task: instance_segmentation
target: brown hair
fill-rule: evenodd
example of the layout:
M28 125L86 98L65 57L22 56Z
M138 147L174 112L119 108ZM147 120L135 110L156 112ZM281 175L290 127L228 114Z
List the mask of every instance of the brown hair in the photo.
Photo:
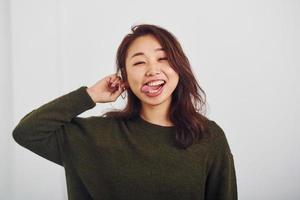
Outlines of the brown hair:
M121 71L121 76L124 82L127 83L127 77L125 65L125 61L127 56L127 51L130 45L136 38L150 34L154 36L165 50L169 64L179 75L179 81L177 86L172 95L171 109L169 111L169 115L171 122L175 125L176 129L174 136L174 141L177 146L184 149L190 146L194 141L199 140L208 133L208 118L201 114L205 105L206 95L197 82L196 78L195 78L191 69L190 64L175 36L163 28L152 24L133 25L131 28L132 33L126 35L122 41L117 51L116 60L116 75ZM140 114L141 105L140 101L128 87L127 90L127 96L128 100L124 110L110 111L103 114L103 116L110 117L128 119L133 118Z

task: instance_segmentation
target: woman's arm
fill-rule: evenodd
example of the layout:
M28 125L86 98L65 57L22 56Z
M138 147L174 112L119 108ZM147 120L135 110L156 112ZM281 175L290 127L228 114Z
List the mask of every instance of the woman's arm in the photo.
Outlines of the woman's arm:
M81 113L89 109L93 108L96 104L88 94L86 85L55 99L30 112L22 118L13 131L13 137L16 142L22 146L43 157L62 166L63 166L62 150L61 148L64 141L65 127L74 118Z

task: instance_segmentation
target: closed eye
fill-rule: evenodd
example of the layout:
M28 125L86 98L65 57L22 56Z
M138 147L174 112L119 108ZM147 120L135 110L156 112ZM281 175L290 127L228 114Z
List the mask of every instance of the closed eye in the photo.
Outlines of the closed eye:
M159 60L168 60L167 57L162 57L164 58L160 58Z
M134 66L137 65L145 63L146 62L138 62L134 64ZM164 58L159 58L159 60L168 60L167 57L162 57Z
M138 62L134 64L134 66L137 65L144 63L145 62Z

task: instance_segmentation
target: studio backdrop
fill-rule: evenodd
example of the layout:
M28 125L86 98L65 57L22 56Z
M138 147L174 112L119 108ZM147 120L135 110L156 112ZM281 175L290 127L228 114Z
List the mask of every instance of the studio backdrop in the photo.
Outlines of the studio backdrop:
M82 86L90 86L105 76L115 72L115 61L117 48L125 34L129 33L131 26L142 23L148 23L161 26L172 32L181 43L200 84L207 96L207 116L217 122L223 129L228 139L235 162L239 199L246 200L293 200L300 199L299 187L300 183L300 93L299 89L300 61L300 2L295 0L242 0L212 1L190 0L183 1L165 0L140 1L92 0L83 1L65 0L10 0L0 0L0 86L1 90L0 107L0 199L62 200L67 198L65 176L63 168L33 153L17 144L12 137L12 131L22 117L34 109L58 97ZM120 97L115 103L98 104L94 109L84 112L81 116L99 115L112 108L123 108L124 100Z

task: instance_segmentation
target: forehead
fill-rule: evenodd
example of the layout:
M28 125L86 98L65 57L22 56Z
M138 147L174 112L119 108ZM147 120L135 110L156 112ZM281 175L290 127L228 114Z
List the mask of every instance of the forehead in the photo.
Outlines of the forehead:
M147 36L142 36L135 39L129 47L127 52L128 58L131 58L134 54L139 53L156 53L156 51L159 52L158 50L163 48L162 47L158 41L154 36L150 35L145 35Z

